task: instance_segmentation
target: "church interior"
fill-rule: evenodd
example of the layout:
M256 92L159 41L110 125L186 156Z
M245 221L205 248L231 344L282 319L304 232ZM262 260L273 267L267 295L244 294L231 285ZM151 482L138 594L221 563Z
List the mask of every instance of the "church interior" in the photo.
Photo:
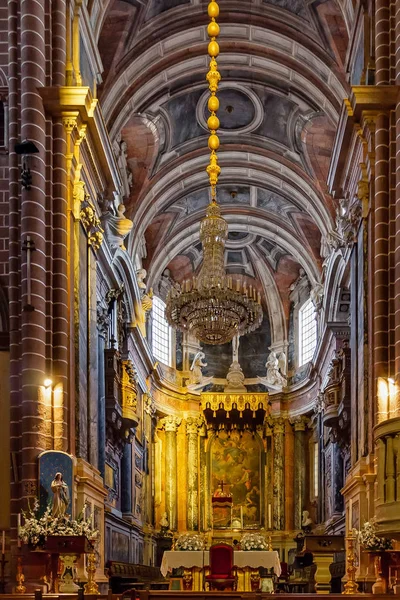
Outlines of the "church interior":
M1 595L116 595L147 600L198 593L244 597L243 593L400 595L400 9L397 0L4 0L0 5L0 571Z

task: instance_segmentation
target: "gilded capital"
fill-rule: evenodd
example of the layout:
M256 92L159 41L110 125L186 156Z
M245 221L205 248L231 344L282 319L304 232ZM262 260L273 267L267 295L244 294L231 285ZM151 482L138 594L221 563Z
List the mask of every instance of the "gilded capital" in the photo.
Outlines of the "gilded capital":
M179 417L174 415L167 415L167 416L161 419L160 422L161 428L165 429L166 432L176 432L182 421L183 420Z
M198 434L200 429L203 425L204 424L204 420L202 416L197 416L199 417L188 417L186 420L186 431L187 435L196 435Z
M272 419L272 426L274 434L283 434L285 430L285 420L283 417L280 417Z
M291 419L291 423L294 427L294 431L305 431L309 422L308 416L307 418L305 415L297 417Z

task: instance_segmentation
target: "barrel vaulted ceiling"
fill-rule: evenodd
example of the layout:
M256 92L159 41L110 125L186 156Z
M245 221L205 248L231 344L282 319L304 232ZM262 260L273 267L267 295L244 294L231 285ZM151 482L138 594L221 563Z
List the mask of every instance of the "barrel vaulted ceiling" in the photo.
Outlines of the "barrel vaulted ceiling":
M298 277L300 268L304 269L312 285L321 280L323 260L320 255L321 242L334 227L336 207L325 186L338 114L347 88L344 68L351 15L342 13L341 2L332 0L221 0L219 21L221 28L219 66L222 77L220 89L220 164L222 168L218 195L229 229L226 257L227 270L261 282L268 309L284 319L288 316L290 286ZM209 199L205 168L208 163L206 116L207 93L205 75L208 69L207 44L207 3L196 0L111 0L97 20L98 43L104 68L103 79L99 92L105 119L112 139L120 137L126 142L128 165L133 175L133 187L125 202L127 214L135 223L128 251L134 253L146 242L148 282L156 288L161 274L168 267L173 278L182 281L200 265L199 223Z

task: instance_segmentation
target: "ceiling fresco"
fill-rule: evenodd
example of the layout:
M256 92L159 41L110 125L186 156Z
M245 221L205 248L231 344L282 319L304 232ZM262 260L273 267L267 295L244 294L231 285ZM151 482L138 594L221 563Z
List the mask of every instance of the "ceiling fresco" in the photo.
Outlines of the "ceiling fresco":
M222 168L217 197L230 229L224 258L227 271L248 278L250 283L257 281L265 297L265 308L274 306L286 320L288 315L290 287L303 268L313 288L323 277L321 247L334 227L337 204L329 195L325 184L341 102L348 92L344 55L348 34L340 3L335 0L270 0L261 2L230 0L220 4L220 54L218 62L222 77L219 94L221 123L219 161ZM98 42L105 72L99 90L104 115L112 140L122 140L132 185L124 200L127 215L135 222L128 251L134 253L146 243L143 263L148 272L147 282L156 289L162 273L168 268L173 279L182 280L198 270L202 257L199 239L199 224L210 198L205 170L208 160L206 119L207 25L207 2L180 0L106 0L106 9L98 26Z

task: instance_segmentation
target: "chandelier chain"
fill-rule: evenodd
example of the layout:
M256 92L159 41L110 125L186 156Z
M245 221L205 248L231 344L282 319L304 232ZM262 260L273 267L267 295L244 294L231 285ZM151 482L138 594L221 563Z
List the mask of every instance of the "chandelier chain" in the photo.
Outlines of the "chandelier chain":
M216 20L219 15L219 6L215 0L211 0L208 6L209 23L207 29L210 40L208 45L209 69L206 78L210 92L208 103L209 116L207 122L209 132L208 147L211 152L207 171L211 190L211 201L207 207L206 216L202 220L200 226L200 238L203 249L203 261L198 275L175 286L169 292L166 305L166 317L171 326L190 333L200 341L212 345L222 344L231 341L235 335L243 335L258 328L262 320L261 295L251 284L248 288L246 282L234 281L232 277L226 274L224 264L225 243L228 236L228 226L226 221L221 215L221 211L217 201L216 189L221 169L218 163L217 153L220 143L217 133L220 126L220 121L217 115L219 104L217 93L221 75L218 69L217 58L220 50L217 38L220 32L220 28Z

